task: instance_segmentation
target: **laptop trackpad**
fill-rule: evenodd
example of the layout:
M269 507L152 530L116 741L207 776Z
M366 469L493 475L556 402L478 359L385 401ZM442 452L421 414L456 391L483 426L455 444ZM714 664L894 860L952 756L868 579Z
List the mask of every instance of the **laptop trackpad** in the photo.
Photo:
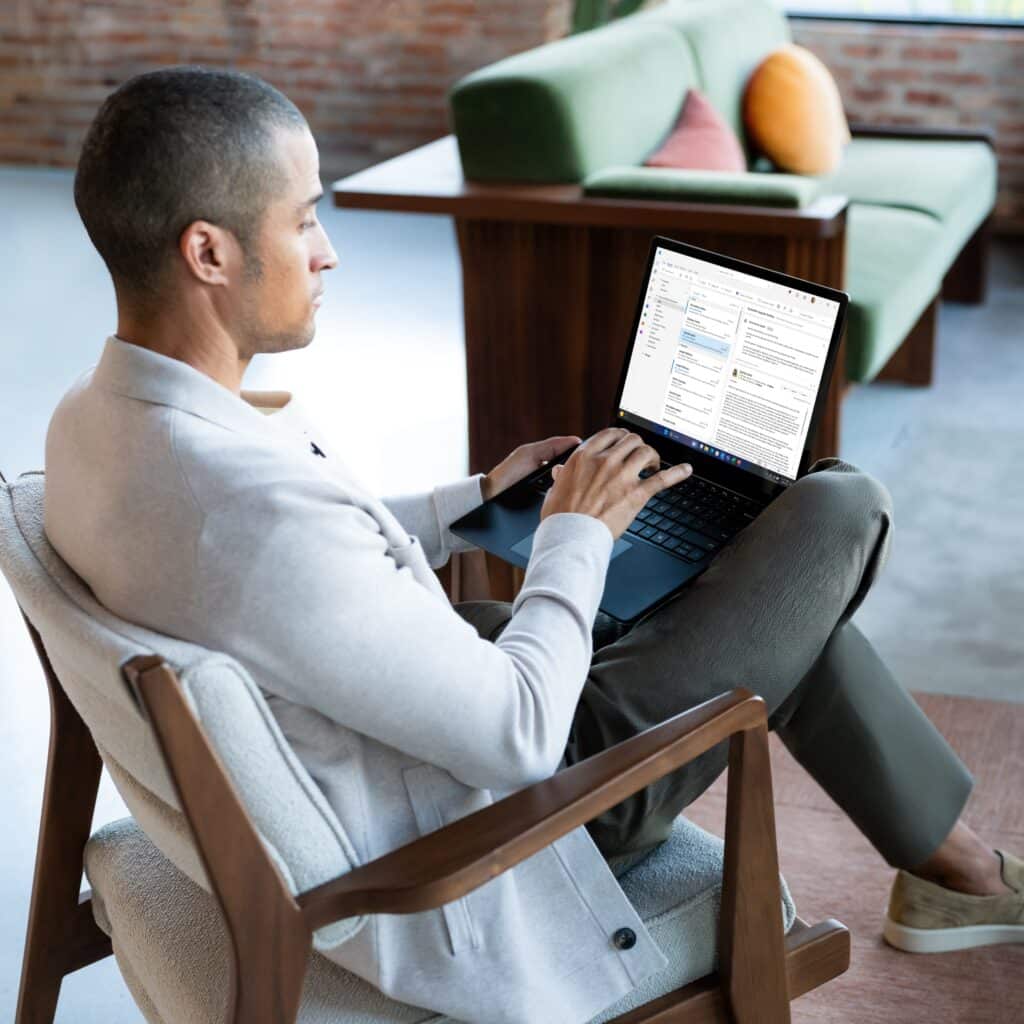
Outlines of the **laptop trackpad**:
M511 547L511 551L528 560L532 550L532 543L535 532L532 532ZM613 560L621 554L632 547L632 544L621 537L615 540L611 553L609 561Z

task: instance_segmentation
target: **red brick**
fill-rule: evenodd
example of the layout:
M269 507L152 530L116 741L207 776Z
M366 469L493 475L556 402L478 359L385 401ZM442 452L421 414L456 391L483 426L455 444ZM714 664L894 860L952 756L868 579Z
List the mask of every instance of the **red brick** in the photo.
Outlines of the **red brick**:
M923 76L922 69L913 67L901 67L897 68L872 68L868 73L868 79L873 83L903 83L919 81Z
M931 46L916 45L905 47L902 51L901 56L903 60L942 61L955 61L959 55L959 50L951 46Z
M884 101L890 98L891 94L890 90L879 88L854 88L849 92L852 99L861 103L875 103Z
M961 72L933 71L929 77L930 81L938 83L962 86L974 86L987 87L992 84L990 76L972 72Z
M842 44L840 51L844 57L859 59L874 59L884 54L884 48L880 45L869 43L859 43Z
M906 102L913 105L935 107L949 107L953 105L953 100L951 95L947 93L917 89L907 89L904 94Z

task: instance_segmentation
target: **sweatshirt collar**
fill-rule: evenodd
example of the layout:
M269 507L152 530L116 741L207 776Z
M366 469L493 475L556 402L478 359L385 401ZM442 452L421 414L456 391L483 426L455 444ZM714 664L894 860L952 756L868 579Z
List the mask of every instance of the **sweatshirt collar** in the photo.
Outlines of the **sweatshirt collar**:
M263 434L278 433L273 424L274 416L261 413L246 401L201 371L184 362L123 340L115 336L109 336L92 377L93 385L126 397L179 409L237 432Z

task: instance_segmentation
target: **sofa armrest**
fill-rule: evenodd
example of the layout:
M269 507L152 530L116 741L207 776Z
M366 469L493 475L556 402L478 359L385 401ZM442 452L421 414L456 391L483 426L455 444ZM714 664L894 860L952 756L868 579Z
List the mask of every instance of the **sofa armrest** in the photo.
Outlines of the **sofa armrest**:
M994 149L994 133L984 128L950 128L919 125L877 125L851 122L849 126L851 135L856 137L901 138L931 140L966 141L975 141L984 142Z
M822 195L804 208L773 207L760 204L733 204L641 198L586 196L580 184L478 183L465 179L454 137L449 136L335 182L332 187L336 207L452 215L460 221L476 220L647 229L663 234L674 231L708 231L729 235L784 237L798 239L833 239L845 232L847 200L844 196Z
M779 173L709 171L636 166L612 166L592 174L583 181L584 195L620 198L641 197L674 201L719 203L792 208L805 208L822 192L819 180L810 176Z

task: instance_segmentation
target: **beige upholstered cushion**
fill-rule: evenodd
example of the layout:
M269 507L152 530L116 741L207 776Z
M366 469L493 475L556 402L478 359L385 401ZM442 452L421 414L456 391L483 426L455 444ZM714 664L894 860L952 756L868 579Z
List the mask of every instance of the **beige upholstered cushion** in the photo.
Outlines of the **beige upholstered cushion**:
M228 933L213 898L165 859L131 818L104 825L87 843L85 858L86 873L93 888L94 913L100 927L112 936L114 952L126 982L149 1024L222 1024L228 995ZM621 885L670 962L668 966L595 1019L598 1024L714 970L723 842L683 818L678 818L671 839L620 878ZM375 988L315 952L310 959L299 1024L420 1024L455 1024L448 1019L386 998ZM795 907L783 880L781 914L787 932L795 919Z
M303 891L349 870L356 861L350 842L330 805L289 746L255 683L233 658L131 624L111 614L49 544L43 528L43 473L30 473L0 487L0 566L18 602L40 634L51 663L70 700L87 725L125 804L168 858L201 887L210 888L154 736L120 670L122 663L139 654L158 654L178 671L185 695L229 773L274 860L294 892ZM326 949L346 940L366 921L365 917L339 922L316 932L316 947Z
M838 89L828 68L809 50L790 43L768 55L752 73L745 90L743 108L745 127L752 144L769 158L780 170L803 174L824 174L833 172L840 163L843 148L850 136Z

